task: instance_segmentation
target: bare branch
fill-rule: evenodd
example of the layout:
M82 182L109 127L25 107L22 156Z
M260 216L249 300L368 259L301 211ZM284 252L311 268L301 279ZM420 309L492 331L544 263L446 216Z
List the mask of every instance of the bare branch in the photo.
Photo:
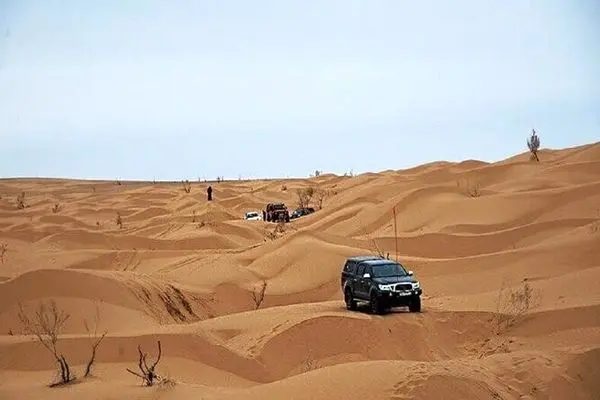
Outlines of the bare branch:
M55 301L50 299L49 306L42 302L35 314L34 318L30 318L25 312L21 303L19 301L19 312L18 317L23 327L24 333L34 335L37 339L53 356L59 367L60 377L60 381L51 385L52 386L69 383L75 379L70 370L69 365L64 355L59 354L57 347L58 338L63 327L70 316L65 312L59 309Z
M98 329L100 318L100 313L99 308L97 303L95 306L94 329L92 334L87 321L88 320L84 320L84 325L88 334L88 336L91 348L91 353L90 358L86 366L84 377L87 377L91 375L91 370L96 358L97 349L107 334L107 331L104 331L100 337L98 337Z
M255 309L258 309L261 305L264 299L267 286L267 282L263 279L261 287L259 291L253 290L252 294L253 300L255 304Z
M155 369L161 358L162 350L160 341L158 341L158 353L157 360L149 367L146 362L147 354L143 352L140 345L138 345L139 358L138 363L138 367L141 371L141 375L127 368L126 370L132 374L139 377L143 379L143 385L148 386L153 386L155 381L161 381L164 379L155 373Z
M161 357L162 352L161 343L160 341L157 342L158 350L158 354L157 359L153 365L152 365L151 369L153 372L155 368L159 362Z

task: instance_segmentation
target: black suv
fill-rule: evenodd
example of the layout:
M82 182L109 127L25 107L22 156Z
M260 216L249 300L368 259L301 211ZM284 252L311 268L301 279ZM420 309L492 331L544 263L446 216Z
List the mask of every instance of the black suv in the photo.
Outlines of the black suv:
M294 219L307 215L311 214L315 212L315 209L312 207L307 207L303 208L299 208L293 211L293 212L290 217L290 219Z
M419 283L413 276L413 272L405 269L400 263L377 256L355 256L347 259L341 275L341 284L346 305L349 310L356 310L357 301L366 301L370 303L371 311L376 314L381 314L384 310L394 307L407 306L410 312L421 312L421 298L422 290Z

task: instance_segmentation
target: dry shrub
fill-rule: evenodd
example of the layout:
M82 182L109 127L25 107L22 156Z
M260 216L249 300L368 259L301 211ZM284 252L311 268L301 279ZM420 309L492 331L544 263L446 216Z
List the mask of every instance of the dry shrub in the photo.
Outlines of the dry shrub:
M313 196L315 192L313 188L312 187L308 187L308 188L301 189L297 189L298 204L298 208L304 208L308 207Z
M16 204L17 209L22 209L26 208L25 198L26 196L25 192L21 192L17 197L17 206Z
M281 191L287 191L287 186L284 184L282 184L281 187Z
M56 214L57 213L61 210L61 205L59 203L55 203L52 209L52 212Z
M119 212L117 212L115 220L115 222L120 229L124 228L123 227L123 223L122 218Z
M142 385L147 386L153 386L156 381L160 383L166 380L159 376L155 371L156 367L159 362L161 358L162 350L160 341L157 342L158 348L158 353L156 361L151 365L149 367L146 361L147 353L142 352L141 346L138 345L139 358L138 362L138 366L140 373L135 372L128 368L126 370L132 374L141 378L142 378Z
M187 180L183 181L182 180L183 189L185 193L190 193L191 191L191 183Z
M264 300L265 295L267 287L267 283L264 279L259 287L261 288L257 288L253 289L252 296L253 300L255 304L255 309L257 310L261 305Z
M84 377L87 377L91 375L93 365L95 362L97 350L102 341L105 337L108 331L104 331L101 335L98 335L98 329L100 318L100 313L98 305L96 303L95 308L95 312L93 330L90 327L87 321L88 320L84 320L84 326L88 334L88 338L91 349L91 353L90 358L86 366Z
M307 351L307 353L303 361L302 366L302 371L305 373L313 370L319 368L318 364L314 359L310 351Z
M67 360L63 354L58 351L57 344L60 333L70 315L58 308L55 301L51 300L49 304L41 303L38 309L33 317L28 316L23 309L19 302L20 311L18 316L23 328L25 334L33 334L41 344L51 353L58 365L59 369L60 377L59 381L51 384L50 386L55 386L69 383L75 379L75 377L71 370Z
M496 311L494 319L494 330L496 334L500 334L506 331L520 322L530 310L538 306L541 299L541 293L533 288L525 278L521 286L512 289L505 288L503 284L499 292L496 307Z
M319 188L314 193L317 205L319 209L322 209L324 200L329 194L329 192L323 189Z
M8 249L8 245L5 243L1 244L0 245L0 261L3 265L4 262L4 258L6 253Z
M37 339L52 355L58 365L59 379L50 385L51 387L70 383L77 378L71 369L66 357L59 351L57 345L61 331L67 321L71 316L63 310L60 310L54 300L50 300L48 304L42 302L32 317L25 312L21 303L19 303L19 312L18 317L22 325L24 333L34 335ZM96 358L97 350L107 333L106 331L98 337L99 310L97 309L95 320L93 334L86 320L84 324L88 333L91 350L90 358L86 365L84 377L88 377L91 373L91 370Z
M536 129L532 129L532 133L531 135L527 140L527 145L531 154L529 159L539 162L538 151L540 147L540 139L535 130Z
M479 183L474 183L476 184L471 185L467 188L467 192L471 198L476 198L480 197L481 193L480 191L480 187Z
M478 182L473 183L469 179L465 179L463 184L461 181L456 181L456 186L468 196L473 198L477 198L481 196L480 185Z
M277 239L279 235L285 233L285 229L286 223L282 220L278 220L275 226L272 231L267 231L265 235L268 239L273 240Z

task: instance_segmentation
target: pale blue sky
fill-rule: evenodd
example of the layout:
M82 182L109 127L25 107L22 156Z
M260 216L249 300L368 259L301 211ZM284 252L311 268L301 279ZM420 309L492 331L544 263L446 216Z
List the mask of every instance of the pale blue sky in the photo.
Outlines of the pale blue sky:
M526 137L535 126L545 147L558 148L600 141L600 2L596 0L476 0L434 1L380 0L164 1L0 0L0 177L33 176L122 179L174 179L305 176L317 169L341 174L404 168L435 160L483 159L491 162L525 150Z

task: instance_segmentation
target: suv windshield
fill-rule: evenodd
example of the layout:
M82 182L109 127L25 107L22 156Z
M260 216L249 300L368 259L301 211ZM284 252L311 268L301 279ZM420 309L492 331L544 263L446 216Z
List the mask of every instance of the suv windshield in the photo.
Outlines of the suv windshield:
M404 269L402 265L394 263L387 264L377 265L372 267L373 277L380 278L386 277L405 276L409 275L405 269Z

